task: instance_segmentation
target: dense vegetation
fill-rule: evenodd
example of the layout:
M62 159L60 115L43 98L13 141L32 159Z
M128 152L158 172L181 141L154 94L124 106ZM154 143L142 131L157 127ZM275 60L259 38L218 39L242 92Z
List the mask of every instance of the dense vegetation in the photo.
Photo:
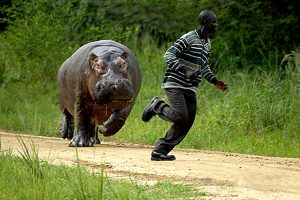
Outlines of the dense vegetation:
M171 125L155 119L150 123L144 124L140 119L141 112L149 100L155 95L165 95L160 88L161 78L165 69L162 55L171 42L184 33L197 27L197 17L201 9L212 9L218 16L219 32L212 40L212 50L211 65L218 77L229 83L229 89L225 94L203 81L199 88L198 111L196 122L187 138L179 147L242 152L282 156L300 156L300 115L298 111L300 107L300 59L299 52L300 36L299 9L296 9L296 0L273 1L261 0L222 0L218 1L196 0L161 1L149 0L106 0L101 2L94 0L25 0L5 0L0 2L0 94L0 128L8 130L39 135L58 136L57 128L60 117L57 102L56 73L63 61L82 45L88 42L103 39L112 39L127 45L136 55L142 68L143 76L142 88L136 105L125 126L117 135L107 139L153 144Z

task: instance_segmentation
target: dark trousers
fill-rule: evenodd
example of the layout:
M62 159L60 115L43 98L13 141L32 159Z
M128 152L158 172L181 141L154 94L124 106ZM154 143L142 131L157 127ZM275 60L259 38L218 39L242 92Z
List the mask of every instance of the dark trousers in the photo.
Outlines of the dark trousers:
M157 142L154 151L161 153L167 154L177 145L183 140L192 126L193 125L196 113L196 93L192 91L188 90L174 88L165 89L166 95L169 101L169 105L165 103L159 107L162 109L157 113L159 117L165 120L173 123L172 127L168 131L163 138L160 138Z

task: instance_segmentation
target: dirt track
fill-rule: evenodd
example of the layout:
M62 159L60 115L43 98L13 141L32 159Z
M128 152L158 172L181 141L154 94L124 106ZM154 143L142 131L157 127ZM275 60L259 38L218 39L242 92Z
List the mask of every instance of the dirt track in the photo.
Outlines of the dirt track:
M176 149L171 152L177 157L177 160L172 162L160 162L150 161L151 147L132 144L120 144L103 142L103 144L90 148L78 148L78 154L81 164L97 170L101 164L105 164L107 175L118 178L130 178L139 182L154 183L157 181L169 179L177 182L191 184L200 190L206 192L206 199L261 199L265 200L272 199L300 199L300 158L292 158L265 157L252 155L190 150L180 150ZM22 149L17 137L20 137L30 146L34 143L38 150L39 157L52 163L59 164L73 165L77 162L76 155L76 148L72 148L68 147L69 141L57 138L41 137L33 137L8 133L0 132L1 149L4 151L11 149L14 154L18 154Z

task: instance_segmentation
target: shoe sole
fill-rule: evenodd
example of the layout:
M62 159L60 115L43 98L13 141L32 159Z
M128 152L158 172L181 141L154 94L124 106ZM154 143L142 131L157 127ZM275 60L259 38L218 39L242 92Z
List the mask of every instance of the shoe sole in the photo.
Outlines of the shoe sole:
M151 120L151 119L155 114L156 113L152 114L152 115L149 119L146 117L146 113L150 112L149 109L150 105L153 104L157 99L157 101L161 101L160 97L157 96L153 98L152 99L148 105L147 106L142 115L142 120L145 122L147 122Z
M164 159L155 157L151 157L151 161L172 161L176 160L176 158L172 159Z
M145 113L148 113L149 112L147 108L147 112L146 109L143 113L142 117L142 121L146 122L150 121L150 119L155 115L153 113L153 116L151 116L148 120L148 116L147 118Z

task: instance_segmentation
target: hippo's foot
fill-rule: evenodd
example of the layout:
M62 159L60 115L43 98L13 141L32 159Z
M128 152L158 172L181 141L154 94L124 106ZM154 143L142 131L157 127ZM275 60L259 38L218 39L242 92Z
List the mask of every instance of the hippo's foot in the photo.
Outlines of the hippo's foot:
M76 135L71 141L69 144L69 147L93 147L95 142L94 138L92 137L86 137L88 138L78 135Z
M71 138L72 140L74 129L74 119L75 118L64 115L61 120L60 125L60 132L61 138L65 139L66 138L70 140Z

